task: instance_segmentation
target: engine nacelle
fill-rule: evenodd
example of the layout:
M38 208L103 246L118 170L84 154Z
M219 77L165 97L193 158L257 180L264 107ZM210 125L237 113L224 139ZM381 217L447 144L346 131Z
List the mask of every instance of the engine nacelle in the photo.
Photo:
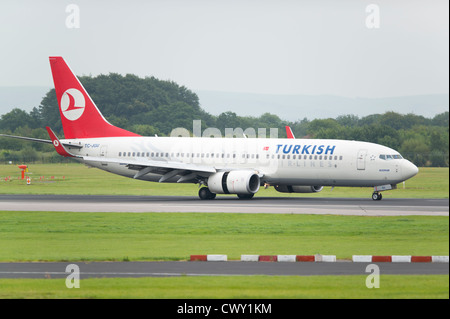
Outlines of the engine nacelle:
M252 194L256 193L259 189L260 185L260 179L258 175L253 171L239 170L234 171L216 173L210 176L209 176L207 184L209 189L212 193L221 194Z
M306 186L286 185L276 185L275 188L278 192L287 193L316 193L322 191L323 187L324 186Z

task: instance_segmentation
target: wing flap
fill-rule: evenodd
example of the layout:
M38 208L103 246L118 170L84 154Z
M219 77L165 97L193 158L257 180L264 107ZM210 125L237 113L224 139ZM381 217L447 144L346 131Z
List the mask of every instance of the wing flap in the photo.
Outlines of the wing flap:
M208 166L186 163L157 161L145 159L127 159L125 162L123 159L115 158L96 157L88 156L82 156L83 160L90 162L112 163L127 166L129 169L137 171L133 178L138 178L150 173L157 173L163 175L167 174L175 170L179 172L173 176L180 174L184 171L196 172L198 175L207 176L217 172L215 168ZM169 177L165 177L162 181L165 181Z

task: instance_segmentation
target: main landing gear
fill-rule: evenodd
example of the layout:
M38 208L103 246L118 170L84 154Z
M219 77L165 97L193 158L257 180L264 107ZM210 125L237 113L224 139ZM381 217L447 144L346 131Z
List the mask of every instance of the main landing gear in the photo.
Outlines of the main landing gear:
M212 193L207 187L203 187L199 189L199 193L198 194L201 200L210 200L215 199L216 195L217 194Z
M203 187L199 189L199 193L198 194L201 200L211 200L216 198L216 194L211 192L208 187ZM241 199L252 199L254 195L255 194L237 194L238 198Z

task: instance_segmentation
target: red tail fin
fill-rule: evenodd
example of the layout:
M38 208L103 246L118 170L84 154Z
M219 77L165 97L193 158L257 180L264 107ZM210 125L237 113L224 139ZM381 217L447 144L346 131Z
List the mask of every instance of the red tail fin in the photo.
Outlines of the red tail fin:
M114 126L105 119L78 79L66 63L62 57L49 57L57 99L59 106L64 134L66 139L106 137L133 136L140 136L136 134Z

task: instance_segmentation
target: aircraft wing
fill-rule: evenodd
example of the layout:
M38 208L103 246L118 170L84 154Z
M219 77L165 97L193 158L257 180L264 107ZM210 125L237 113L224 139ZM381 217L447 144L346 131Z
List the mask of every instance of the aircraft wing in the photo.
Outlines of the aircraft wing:
M216 169L212 167L188 163L173 162L167 161L160 161L150 160L146 158L132 159L109 158L101 156L96 157L92 156L82 156L71 153L59 140L50 127L46 127L47 131L56 150L61 155L67 157L72 157L80 159L87 162L98 162L103 165L114 164L122 165L132 170L136 170L135 179L137 179L149 173L153 173L163 175L158 182L163 182L175 176L179 176L178 182L184 182L198 179L198 177L206 177L216 172ZM73 146L72 143L66 146Z
M199 165L191 163L185 163L165 161L157 161L144 158L140 159L127 159L109 158L101 157L83 156L82 159L88 162L99 162L103 164L118 164L127 167L128 169L137 171L133 178L138 179L149 173L160 174L162 176L158 182L163 182L175 176L179 176L178 182L184 182L193 180L199 177L206 177L218 171L214 168L209 166Z
M35 138L18 136L8 135L4 134L0 134L0 137L4 137L20 139L29 141L42 143L51 144L53 143L52 140L48 140ZM69 147L78 148L82 148L82 146L80 145L65 143L63 143L64 146Z

